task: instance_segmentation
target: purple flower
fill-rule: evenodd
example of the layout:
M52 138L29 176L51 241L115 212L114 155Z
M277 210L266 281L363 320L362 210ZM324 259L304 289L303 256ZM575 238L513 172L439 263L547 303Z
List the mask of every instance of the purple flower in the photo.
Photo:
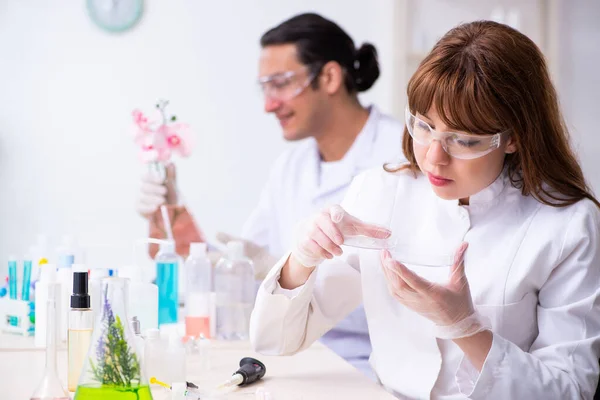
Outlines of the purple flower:
M109 326L113 325L115 321L115 318L113 313L112 308L108 300L108 296L105 295L105 300L103 308L103 318L105 319L105 323Z
M104 360L105 354L105 350L104 335L101 335L100 340L99 338L98 343L96 349L96 356L98 361Z

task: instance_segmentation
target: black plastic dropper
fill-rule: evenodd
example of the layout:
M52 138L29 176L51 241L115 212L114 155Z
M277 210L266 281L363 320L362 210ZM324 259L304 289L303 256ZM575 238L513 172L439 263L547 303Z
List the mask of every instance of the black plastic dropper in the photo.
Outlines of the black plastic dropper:
M237 385L238 386L245 386L255 382L262 378L266 372L266 368L264 364L258 360L250 357L245 357L239 363L240 367L232 376L229 380L220 385L219 387L225 387Z

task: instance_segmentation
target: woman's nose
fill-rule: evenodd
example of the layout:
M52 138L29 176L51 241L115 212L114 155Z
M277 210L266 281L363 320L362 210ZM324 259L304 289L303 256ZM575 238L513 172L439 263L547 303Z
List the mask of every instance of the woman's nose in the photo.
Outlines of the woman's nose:
M431 142L427 151L426 156L427 161L432 165L444 165L448 164L450 160L450 156L444 149L441 142L435 139L431 141Z

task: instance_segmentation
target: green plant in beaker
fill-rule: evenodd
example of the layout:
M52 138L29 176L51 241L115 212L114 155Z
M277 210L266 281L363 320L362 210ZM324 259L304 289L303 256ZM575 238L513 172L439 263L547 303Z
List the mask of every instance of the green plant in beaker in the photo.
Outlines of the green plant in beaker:
M75 400L94 400L98 399L125 400L147 400L152 399L150 388L141 368L139 355L135 345L134 336L130 329L126 312L128 280L124 278L111 278L103 279L103 287L102 312L95 324L90 346L75 395Z

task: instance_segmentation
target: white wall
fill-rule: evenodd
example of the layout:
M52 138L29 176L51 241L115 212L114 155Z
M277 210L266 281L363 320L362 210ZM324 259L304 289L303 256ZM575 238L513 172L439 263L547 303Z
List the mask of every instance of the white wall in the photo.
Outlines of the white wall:
M570 131L586 176L597 196L600 196L600 138L598 116L600 108L600 1L594 0L578 0L570 2L560 2L560 11L559 29L564 33L560 35L559 52L559 92L568 127Z
M160 96L171 100L170 110L195 127L197 146L190 160L178 160L180 183L187 203L211 238L218 229L237 233L256 200L271 162L285 146L276 122L262 111L262 100L255 83L259 51L258 40L263 31L298 12L317 11L339 22L357 42L372 41L379 50L383 76L364 97L364 102L376 102L385 112L399 112L392 109L404 95L403 78L394 77L401 44L394 37L401 29L393 23L401 0L226 0L208 2L193 0L146 0L146 11L140 24L130 32L114 36L97 29L85 14L84 1L57 2L8 0L0 2L0 185L0 274L4 274L8 254L22 254L38 233L44 232L56 239L64 233L74 233L88 248L88 261L93 265L116 266L129 261L131 242L147 233L144 221L136 215L134 208L141 170L129 133L131 109L138 107L149 110ZM572 2L560 2L559 87L568 123L571 127L587 175L596 191L600 192L599 142L595 118L600 107L598 66L600 62L600 1L579 0ZM106 250L89 245L110 245Z
M394 92L392 85L392 10L394 0L347 0L245 1L147 0L142 22L131 31L118 35L106 33L94 26L86 14L83 1L53 2L38 0L18 1L0 1L0 181L3 194L0 198L0 273L5 273L8 254L21 255L41 231L56 240L64 233L73 233L88 249L88 262L94 266L114 267L130 260L131 241L146 234L146 225L134 210L141 168L129 134L131 109L136 108L150 110L158 97L171 100L170 110L195 128L197 146L190 160L178 160L180 184L187 202L210 237L219 229L237 233L257 199L271 162L284 147L277 123L262 112L262 99L255 85L260 35L268 28L296 13L314 10L334 19L348 31L358 44L368 39L379 48L383 76L363 100L376 102L385 111L390 111ZM93 246L108 245L104 250Z

